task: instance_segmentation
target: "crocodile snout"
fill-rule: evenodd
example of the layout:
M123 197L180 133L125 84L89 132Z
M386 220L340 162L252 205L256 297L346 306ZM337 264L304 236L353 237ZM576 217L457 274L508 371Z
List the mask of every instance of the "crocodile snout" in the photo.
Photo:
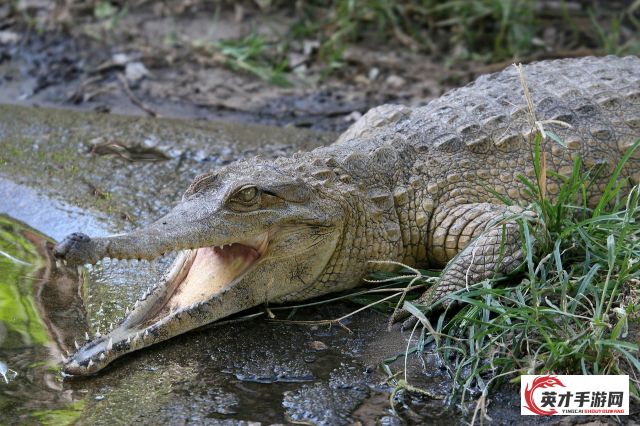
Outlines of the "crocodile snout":
M91 261L93 244L91 239L88 235L81 233L72 233L54 247L53 252L54 256L58 259L64 260L69 264L73 265L85 263Z

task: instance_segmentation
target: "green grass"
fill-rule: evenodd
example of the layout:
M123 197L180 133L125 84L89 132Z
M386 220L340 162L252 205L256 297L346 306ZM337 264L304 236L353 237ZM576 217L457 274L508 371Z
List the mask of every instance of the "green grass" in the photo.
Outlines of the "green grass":
M269 42L265 38L258 35L252 34L252 35L239 39L221 41L216 43L214 47L226 58L227 65L231 68L248 72L272 84L283 87L287 87L292 86L290 82L285 76L285 71L289 65L285 55L284 57L281 51L273 57Z
M226 56L229 67L246 71L274 84L284 86L290 85L285 75L291 72L286 59L289 52L297 49L296 43L304 39L320 41L320 48L309 60L310 65L322 66L325 76L348 65L343 57L347 47L361 43L430 54L447 62L478 60L488 63L516 58L524 59L557 49L573 50L583 47L596 54L640 54L640 40L634 32L640 30L640 3L612 12L587 8L583 17L563 7L551 13L540 9L535 0L482 0L473 2L454 0L444 2L436 0L334 0L327 2L304 0L292 7L290 2L275 1L266 9L267 13L289 9L295 18L287 33L268 42L261 37L253 35L220 43L216 47ZM545 29L553 28L558 35L555 40L545 41Z
M306 0L299 3L295 10L297 20L286 37L290 40L319 37L321 45L317 58L330 72L344 66L343 53L351 45L363 42L387 44L396 48L433 54L448 61L475 59L490 62L521 58L560 48L569 51L583 46L596 52L622 55L640 53L640 40L633 32L640 29L640 2L635 2L625 8L611 12L586 8L581 14L571 10L564 5L556 10L542 10L535 0L482 0L473 2L456 0L445 1L431 0L335 0L328 2ZM545 29L554 28L557 39L545 40ZM274 8L282 6L280 2L274 2Z

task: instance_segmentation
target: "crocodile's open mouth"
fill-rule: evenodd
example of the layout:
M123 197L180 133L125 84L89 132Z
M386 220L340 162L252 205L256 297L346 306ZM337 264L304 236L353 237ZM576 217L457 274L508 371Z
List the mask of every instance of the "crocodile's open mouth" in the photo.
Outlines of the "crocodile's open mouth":
M215 305L222 303L220 297L231 288L264 257L268 246L268 232L250 240L223 245L184 250L179 252L170 269L161 281L136 302L133 309L118 326L105 335L96 335L94 339L82 346L65 362L63 373L67 375L83 375L92 373L101 369L114 359L124 354L161 341L211 322L211 311Z

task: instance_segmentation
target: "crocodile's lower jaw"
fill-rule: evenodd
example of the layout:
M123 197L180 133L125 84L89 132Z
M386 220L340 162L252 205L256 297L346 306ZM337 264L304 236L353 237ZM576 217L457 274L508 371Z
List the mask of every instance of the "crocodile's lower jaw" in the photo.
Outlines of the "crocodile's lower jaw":
M179 282L163 306L162 301L157 302L147 313L142 321L145 325L149 325L169 315L175 311L186 309L200 302L208 300L214 295L219 293L236 279L241 276L260 258L260 254L255 248L236 243L222 247L207 247L186 251L184 255L185 259L181 272L178 277Z
M240 280L246 273L252 269L265 254L268 244L268 235L264 234L249 242L228 244L220 247L204 247L180 252L163 280L149 291L135 304L133 309L120 325L105 335L96 335L94 339L81 346L63 365L63 374L67 376L92 374L103 368L113 360L123 355L177 335L194 328L194 318L201 317L201 313L196 315L195 311L202 311L203 305L217 297ZM203 320L201 326L211 321Z

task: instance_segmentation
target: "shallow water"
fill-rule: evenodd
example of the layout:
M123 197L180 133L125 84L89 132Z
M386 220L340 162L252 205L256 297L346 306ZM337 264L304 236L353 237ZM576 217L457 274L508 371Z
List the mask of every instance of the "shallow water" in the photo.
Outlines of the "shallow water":
M0 411L2 415L0 422L21 423L47 423L56 419L71 419L78 415L83 403L82 396L71 390L64 390L57 368L62 354L69 342L68 331L82 327L83 320L82 303L77 291L81 280L77 274L62 276L52 273L50 261L47 257L47 237L0 214L0 362L4 362L11 373L5 382L0 381Z

